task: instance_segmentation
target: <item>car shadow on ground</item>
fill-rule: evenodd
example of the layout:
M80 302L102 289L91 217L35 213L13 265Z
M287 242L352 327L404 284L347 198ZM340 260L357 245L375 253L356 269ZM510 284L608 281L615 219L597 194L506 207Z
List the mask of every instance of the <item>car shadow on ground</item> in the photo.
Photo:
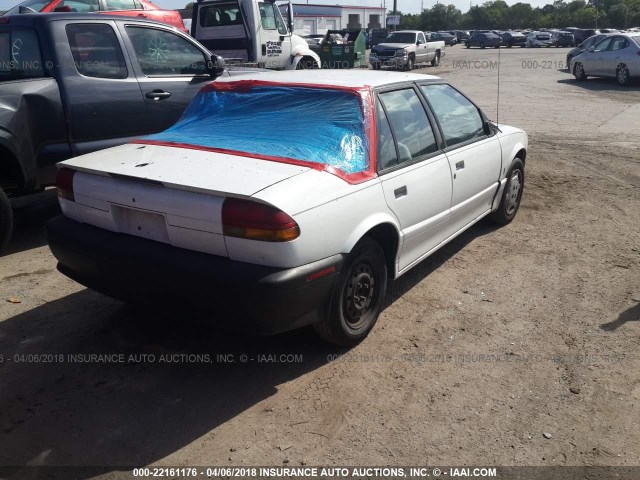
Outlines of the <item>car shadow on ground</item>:
M14 217L14 231L6 252L6 254L12 254L43 246L47 244L44 232L44 225L47 220L55 216L60 214L60 210L55 189L50 189L40 193L18 198L12 200L12 204Z
M83 290L0 322L0 451L0 465L32 465L28 470L13 469L2 477L11 478L48 478L52 471L42 467L53 465L101 466L86 470L78 469L61 473L66 478L85 478L112 472L126 472L128 467L148 465L166 457L195 441L246 410L268 399L276 393L278 386L326 365L328 354L347 351L321 342L310 328L269 337L224 332L214 326L220 319L189 313L188 304L182 313L134 310L90 290ZM392 302L424 279L473 240L497 229L482 221L393 283L387 298Z
M607 331L614 331L616 330L628 322L633 321L640 321L640 301L626 310L619 314L618 318L610 322L600 325L600 329Z
M573 78L562 79L558 80L558 83L565 84L570 84L587 90L601 92L636 92L640 91L640 81L637 79L632 79L630 84L625 86L620 86L614 78L602 78L589 78L584 81L578 81Z

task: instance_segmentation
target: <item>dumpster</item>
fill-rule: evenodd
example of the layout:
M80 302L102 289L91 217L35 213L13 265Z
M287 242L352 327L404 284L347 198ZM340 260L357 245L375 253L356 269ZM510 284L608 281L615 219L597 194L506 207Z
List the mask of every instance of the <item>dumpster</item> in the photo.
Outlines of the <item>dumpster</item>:
M328 30L321 43L321 48L319 54L322 68L336 69L360 67L367 67L366 60L366 36L362 30L355 29L351 30Z

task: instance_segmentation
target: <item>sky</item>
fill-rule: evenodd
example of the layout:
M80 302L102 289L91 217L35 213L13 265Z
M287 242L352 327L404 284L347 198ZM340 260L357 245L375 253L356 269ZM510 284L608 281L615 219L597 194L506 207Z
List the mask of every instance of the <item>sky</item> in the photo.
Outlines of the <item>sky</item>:
M404 13L420 13L422 3L425 9L430 8L436 3L435 0L397 0L398 4L398 10ZM341 0L340 5L352 5L381 6L386 2L387 9L391 10L393 7L393 0ZM171 9L182 8L190 0L150 0L155 4L163 8ZM469 0L442 0L442 3L449 4L453 4L464 13L469 10L470 5ZM6 10L21 2L19 0L0 0L0 10ZM337 5L336 0L309 0L309 3L332 5ZM552 3L552 0L533 0L529 2L534 7L543 6L548 3ZM473 5L482 4L485 0L473 0ZM518 2L518 0L507 0L507 4L511 5ZM292 0L296 3L304 3L299 0Z

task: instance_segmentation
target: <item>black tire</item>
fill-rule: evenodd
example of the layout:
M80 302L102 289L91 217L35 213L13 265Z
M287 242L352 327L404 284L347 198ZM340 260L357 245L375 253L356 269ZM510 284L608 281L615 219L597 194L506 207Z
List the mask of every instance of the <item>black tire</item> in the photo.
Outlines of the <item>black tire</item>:
M379 70L381 69L381 65L376 63L373 64L373 69L375 70Z
M303 57L298 63L296 66L296 70L308 70L316 68L316 65L314 59L309 57Z
M515 217L520 205L524 188L524 165L521 159L516 158L513 163L507 175L507 182L498 209L490 215L490 219L494 222L501 225L505 225L511 222Z
M415 61L414 57L410 55L408 58L407 63L405 66L405 70L408 71L412 71L415 67Z
M467 49L469 49L471 45L467 42L465 45Z
M630 82L630 78L631 78L629 71L626 65L622 64L617 67L616 72L616 79L619 85L623 86L627 86Z
M10 201L3 191L4 190L0 189L0 255L2 255L8 244L12 234L13 228L13 213Z
M578 62L574 65L574 69L573 74L577 81L585 81L587 78L587 76L583 66L580 62Z
M507 48L512 48L513 45L510 41L507 45Z
M352 346L363 340L374 326L382 310L387 284L387 272L384 252L378 243L370 238L364 237L353 249L347 258L337 281L327 317L313 325L319 337L331 343L343 346Z
M480 43L480 48L483 49L485 48L485 44L484 43Z
M434 58L431 62L431 66L434 67L439 67L440 63L440 54L441 53L437 52L434 57Z

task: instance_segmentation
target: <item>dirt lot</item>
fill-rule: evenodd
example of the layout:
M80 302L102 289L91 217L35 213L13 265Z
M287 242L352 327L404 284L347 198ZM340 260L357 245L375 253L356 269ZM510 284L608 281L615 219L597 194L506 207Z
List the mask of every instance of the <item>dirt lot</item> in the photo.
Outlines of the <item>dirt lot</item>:
M189 313L160 316L131 311L111 300L83 288L59 274L40 232L44 220L56 212L54 194L45 192L38 203L24 200L17 206L18 230L12 252L0 260L0 465L109 465L100 471L110 473L126 465L280 465L284 464L387 465L640 465L640 167L640 84L621 89L612 79L577 83L561 68L566 50L501 50L500 121L527 129L530 140L524 201L515 222L501 229L479 224L391 286L388 305L369 339L348 352L320 343L309 329L266 339L222 333L209 326L215 319L192 318ZM439 69L425 68L418 72L442 75L466 92L495 119L497 84L497 50L468 50L459 46L450 48ZM94 354L125 354L125 360L78 361ZM224 363L222 355L233 355L235 363Z

